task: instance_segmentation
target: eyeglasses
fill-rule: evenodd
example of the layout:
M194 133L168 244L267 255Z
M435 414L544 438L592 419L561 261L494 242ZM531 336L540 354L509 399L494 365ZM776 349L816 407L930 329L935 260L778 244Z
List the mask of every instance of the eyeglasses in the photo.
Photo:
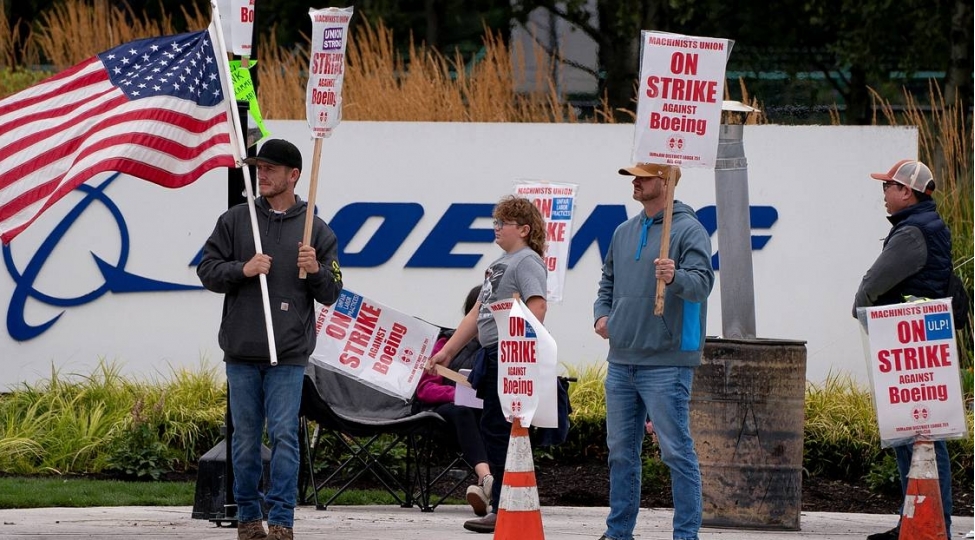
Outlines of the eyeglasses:
M886 192L888 188L892 187L893 186L898 186L903 185L898 182L894 181L886 181L884 182L883 183L883 191Z
M502 229L506 225L510 225L519 226L518 222L509 221L505 221L497 219L493 220L493 229Z

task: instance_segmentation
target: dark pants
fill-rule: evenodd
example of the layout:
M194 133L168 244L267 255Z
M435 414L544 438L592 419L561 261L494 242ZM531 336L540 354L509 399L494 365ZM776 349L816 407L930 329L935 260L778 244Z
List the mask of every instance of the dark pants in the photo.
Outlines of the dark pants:
M435 412L441 415L454 430L455 438L466 461L472 466L488 461L479 425L479 411L469 407L456 405L452 403L444 403L434 408Z
M486 370L483 378L478 385L478 396L485 402L481 415L481 434L494 481L490 502L496 513L499 507L499 502L511 429L511 425L504 416L497 390L498 370L498 352L496 347L486 348L484 359Z

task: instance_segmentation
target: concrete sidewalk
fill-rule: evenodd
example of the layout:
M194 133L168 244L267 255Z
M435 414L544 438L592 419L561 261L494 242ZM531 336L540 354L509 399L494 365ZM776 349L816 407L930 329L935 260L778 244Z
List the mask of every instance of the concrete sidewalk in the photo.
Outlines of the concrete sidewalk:
M0 510L0 540L55 538L62 540L76 539L203 540L236 540L236 529L218 526L206 520L192 519L191 507L96 507L92 508L58 508L15 510ZM463 530L462 521L473 517L467 505L442 506L434 512L424 513L415 508L400 508L396 506L333 506L323 511L301 506L296 512L296 539L361 540L471 540L492 538ZM869 534L890 529L896 522L895 515L854 514L809 512L801 515L800 531L701 529L701 540L863 540ZM607 509L598 507L542 507L542 520L546 540L596 540L603 532ZM636 535L639 540L670 540L672 511L668 509L643 509L640 514ZM954 519L952 539L962 539L973 527L973 517L958 517Z

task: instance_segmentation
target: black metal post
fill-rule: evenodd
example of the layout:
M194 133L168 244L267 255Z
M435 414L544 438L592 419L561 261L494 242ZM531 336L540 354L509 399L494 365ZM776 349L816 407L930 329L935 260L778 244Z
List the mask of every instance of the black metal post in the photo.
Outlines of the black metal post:
M228 208L246 202L243 168L239 169L232 168L228 170ZM248 112L249 104L245 101L237 101L238 114L241 122L241 128L246 135L248 127L248 121L249 117ZM246 151L248 157L252 157L256 154L254 148L250 147ZM254 189L254 175L251 173L252 185Z
M226 433L225 440L225 489L224 520L218 521L228 521L236 525L237 506L234 494L234 475L232 459L233 422L230 407L230 390L228 382L227 391L227 404L225 416ZM228 208L246 202L243 169L230 168L228 172ZM248 125L248 112L249 104L245 101L236 101L242 130L246 133ZM247 156L255 155L253 148L247 148ZM253 175L251 175L253 188Z
M229 522L232 526L236 526L237 518L237 507L233 489L234 485L234 473L232 461L233 422L230 407L230 389L228 381L227 388L227 405L225 415L225 471L224 477L225 483L224 492L225 496L224 511L224 519L217 518L210 521L215 521L219 524L225 521Z

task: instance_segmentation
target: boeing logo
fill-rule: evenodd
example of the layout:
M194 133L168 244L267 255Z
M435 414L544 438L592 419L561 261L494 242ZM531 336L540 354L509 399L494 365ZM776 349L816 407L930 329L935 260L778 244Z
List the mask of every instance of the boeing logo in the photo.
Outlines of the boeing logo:
M127 273L125 268L130 248L130 239L124 218L119 208L104 192L105 188L117 178L116 173L97 186L82 185L75 189L85 194L84 198L68 212L37 249L22 271L18 269L12 255L10 245L3 245L3 258L8 273L16 284L8 306L6 323L9 335L15 340L22 341L33 339L46 331L63 315L64 311L39 325L32 325L26 322L24 313L27 300L31 298L54 307L68 308L92 302L108 292L120 293L186 290L202 287L163 282ZM104 205L116 223L121 246L118 258L113 264L91 253L103 278L102 285L84 294L72 297L58 297L46 294L35 288L35 283L44 265L76 220L95 202Z
M14 340L25 341L38 337L58 321L64 311L40 324L29 324L24 317L28 299L59 308L67 308L93 302L106 293L160 292L202 289L198 284L172 283L132 274L125 269L131 245L128 228L121 210L104 191L119 175L114 175L97 186L83 185L77 188L84 196L53 229L21 269L15 261L9 245L3 246L5 268L16 284L7 309L7 331ZM383 266L398 252L416 228L424 214L424 207L418 202L355 202L342 207L329 222L339 239L339 256L345 269ZM74 224L85 211L96 203L108 210L116 226L120 244L117 260L107 261L92 253L103 283L86 293L68 297L51 295L38 290L35 285L43 267ZM493 204L469 203L452 203L415 250L404 266L408 268L472 268L479 264L482 255L475 253L452 253L459 243L494 243L493 229L473 226L476 220L491 217ZM572 270L593 244L597 244L600 260L605 257L615 228L628 218L625 205L597 205L584 220L576 219L579 224L570 242L568 266ZM778 219L778 212L772 206L751 206L750 215L753 230L769 230ZM368 221L377 219L381 223L357 252L348 252L349 243ZM706 206L695 212L710 235L718 229L715 206ZM762 250L770 240L771 234L752 235L752 250ZM189 264L196 265L202 254L202 248ZM719 268L718 253L712 257L715 270Z

